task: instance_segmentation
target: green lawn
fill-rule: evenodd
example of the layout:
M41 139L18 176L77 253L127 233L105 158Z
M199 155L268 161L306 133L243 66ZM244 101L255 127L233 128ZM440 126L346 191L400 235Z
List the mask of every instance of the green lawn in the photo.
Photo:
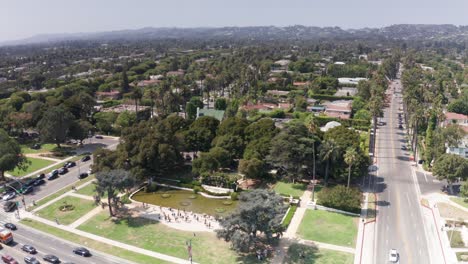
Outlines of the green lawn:
M35 143L30 143L32 144L22 144L21 147L22 153L25 154L41 153L50 152L56 148L56 144L41 144L41 148L36 150L31 148L34 144Z
M357 232L357 218L355 217L349 216L342 214L318 210L306 210L306 212L298 230L298 235L304 239L309 240L350 247L355 247Z
M447 234L447 235L450 240L451 247L456 248L462 248L466 247L463 241L460 231L457 231L449 230Z
M96 185L93 183L92 183L82 188L77 191L78 194L86 195L92 197L97 194L96 189ZM107 198L107 195L103 195L105 196L101 198Z
M29 158L28 156L27 160L31 162L28 166L26 170L24 171L17 168L13 171L7 172L10 174L14 176L19 177L26 175L39 170L54 163L53 161L36 158Z
M25 219L21 220L22 225L23 224L39 230L61 238L84 246L88 248L92 251L93 249L112 255L125 259L138 263L145 264L163 264L170 263L152 257L137 253L117 247L112 246L95 240L91 239L54 227L29 219Z
M450 197L450 201L451 200L456 203L460 205L466 207L464 208L468 208L468 202L466 202L464 198L458 197Z
M307 185L302 183L298 183L292 184L294 183L288 183L279 181L275 184L274 191L279 194L288 196L291 195L294 197L298 197L302 196L302 195L307 188Z
M155 221L143 218L126 218L119 221L113 221L105 211L99 214L77 228L81 230L111 239L146 249L181 258L187 259L187 254L186 241L191 238L192 242L193 261L200 263L235 263L240 259L235 252L229 249L229 244L217 239L215 234L210 232L197 232L195 237L193 232L189 232L172 229Z
M286 256L282 264L352 264L354 260L354 255L348 253L330 250L322 249L319 250L318 248L311 246L299 244L291 244L289 248Z
M72 223L96 207L93 201L83 199L71 196L67 196L54 203L38 211L37 215L46 219L53 221L57 218L60 224L68 225ZM62 211L58 208L63 205L65 204L74 206L74 210L68 211Z

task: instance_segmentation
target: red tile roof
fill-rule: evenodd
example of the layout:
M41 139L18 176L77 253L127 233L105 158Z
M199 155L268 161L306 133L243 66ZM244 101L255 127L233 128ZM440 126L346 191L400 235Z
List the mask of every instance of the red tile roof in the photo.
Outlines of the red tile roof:
M466 115L456 113L452 112L448 112L444 114L446 115L445 116L447 120L468 120L468 116Z

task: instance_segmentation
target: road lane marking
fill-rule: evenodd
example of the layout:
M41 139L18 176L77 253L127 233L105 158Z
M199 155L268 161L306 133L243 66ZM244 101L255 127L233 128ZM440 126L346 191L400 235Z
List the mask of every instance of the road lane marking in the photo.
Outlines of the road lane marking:
M426 174L427 173L423 173L424 177L426 182L428 182Z

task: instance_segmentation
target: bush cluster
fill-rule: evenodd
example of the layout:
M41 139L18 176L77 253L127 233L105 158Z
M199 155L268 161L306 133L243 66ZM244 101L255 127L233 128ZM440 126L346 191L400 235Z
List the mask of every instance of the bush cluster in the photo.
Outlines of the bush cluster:
M328 207L345 211L359 214L361 210L362 194L358 188L351 188L347 189L346 186L340 185L330 188L325 188L321 190L318 194L318 204Z

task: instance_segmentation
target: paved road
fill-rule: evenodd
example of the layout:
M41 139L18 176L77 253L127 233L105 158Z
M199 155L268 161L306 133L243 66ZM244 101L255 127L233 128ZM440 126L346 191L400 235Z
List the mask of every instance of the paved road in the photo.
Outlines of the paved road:
M419 188L414 180L411 167L414 162L409 162L409 152L401 149L405 141L403 130L399 128L399 120L398 115L400 103L401 82L397 80L392 83L390 90L394 87L398 95L391 94L392 99L389 107L384 110L384 121L386 125L379 127L376 149L378 169L374 181L375 190L378 194L377 227L374 259L373 263L388 263L388 255L391 248L397 249L400 255L400 263L416 264L421 263L431 263L420 207L416 188Z
M31 205L33 201L37 201L49 195L54 192L74 183L79 181L78 176L81 172L85 172L89 170L90 166L92 163L92 159L85 162L77 161L77 166L70 168L68 173L59 176L58 178L51 181L46 180L46 184L41 186L35 187L33 193L25 195L25 201L27 205ZM92 152L98 148L102 147L106 147L111 149L115 149L118 143L118 139L106 137L102 139L96 139L94 138L85 140L83 147L77 150L77 154ZM20 201L21 200L20 196L16 196L15 200Z
M31 255L21 250L21 248L25 243L33 246L37 249L38 253L34 255L43 264L42 258L47 254L52 254L58 257L62 263L66 262L70 262L78 264L98 264L102 263L107 264L111 264L130 263L130 262L103 253L97 252L91 250L92 256L87 258L76 255L72 253L73 248L79 246L62 240L35 230L26 226L18 225L18 230L13 231L14 241L11 245L3 245L3 249L0 250L1 254L8 254L15 258L18 262L23 263L24 256Z
M77 245L54 237L25 226L19 226L18 230L13 232L15 243L12 245L6 246L1 250L1 254L9 254L21 263L27 254L21 250L21 246L25 244L33 245L39 252L35 257L43 263L42 257L47 254L53 254L60 258L61 262L86 263L106 264L116 263L131 263L100 252L92 252L93 256L89 258L84 258L73 254L71 250L79 245ZM32 194L25 195L25 200L27 205L31 204L33 200L37 201L64 187L79 181L78 177L79 173L87 171L92 163L92 159L85 162L78 161L76 167L71 168L69 172L52 181L46 181L46 184L36 188ZM91 152L100 147L107 147L114 150L119 140L107 137L103 139L89 139L84 142L84 146L78 150L78 154L87 152ZM15 217L15 213L6 213L0 209L0 225ZM15 199L20 201L20 196ZM3 200L0 204L2 206Z

